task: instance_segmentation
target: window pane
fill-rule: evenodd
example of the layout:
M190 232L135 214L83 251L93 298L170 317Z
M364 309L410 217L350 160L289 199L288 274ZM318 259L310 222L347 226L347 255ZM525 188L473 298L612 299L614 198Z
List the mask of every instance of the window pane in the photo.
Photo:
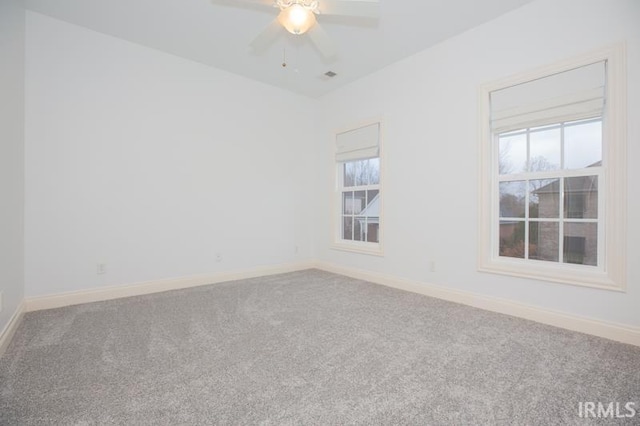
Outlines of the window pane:
M349 216L344 216L343 218L342 237L343 239L348 240L352 240L353 238L353 217Z
M368 160L359 160L354 162L355 168L355 186L362 186L367 185L368 180L367 173L367 169L366 165Z
M352 190L347 192L343 192L343 208L342 210L343 214L354 214L354 205L353 194Z
M530 150L529 171L542 171L555 170L560 167L560 128L537 131L530 133Z
M354 194L353 205L353 209L352 213L355 214L360 214L363 210L365 208L366 202L366 191L355 191Z
M510 182L501 182L499 186L500 194L500 217L524 217L525 213L526 181L512 181Z
M565 183L564 214L566 218L588 218L593 219L598 217L598 193L597 176L583 176L577 177L565 178Z
M380 158L373 158L369 160L368 173L368 179L369 185L375 185L379 184L380 176Z
M565 168L570 169L592 167L601 165L602 157L602 121L573 125L565 127L564 141L565 145L564 158L565 164Z
M346 162L348 163L344 163L343 168L343 183L344 187L349 187L354 186L355 182L355 166L354 162Z
M564 242L563 258L565 263L570 263L597 266L597 223L574 223L568 222L564 224Z
M367 206L373 202L375 202L379 193L379 190L368 190L367 193Z
M542 180L533 180L529 181L529 218L559 218L559 179L544 179Z
M367 190L367 199L366 206L362 213L362 215L369 217L379 217L380 211L380 204L378 196L380 190Z
M362 217L355 217L354 222L354 235L353 240L356 241L366 241L366 234L365 236L366 228L366 218Z
M530 222L529 227L529 259L551 261L557 262L559 255L559 224L554 222Z
M499 137L499 174L512 174L522 172L526 170L527 151L526 140L526 134L511 136L507 135Z
M367 221L367 241L369 242L373 242L378 243L379 241L379 224L377 219L376 217L374 222L372 222L372 218L368 218Z
M500 221L499 238L500 242L499 249L499 255L507 257L524 258L524 237L525 233L524 231L525 221Z

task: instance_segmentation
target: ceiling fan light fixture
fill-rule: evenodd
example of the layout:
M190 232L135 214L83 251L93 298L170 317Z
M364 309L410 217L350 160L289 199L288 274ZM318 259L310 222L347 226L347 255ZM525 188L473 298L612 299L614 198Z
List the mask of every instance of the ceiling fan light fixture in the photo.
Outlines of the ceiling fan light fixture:
M288 32L297 35L303 34L309 30L316 22L316 19L314 13L300 4L295 3L290 6L282 10L278 16L278 20Z

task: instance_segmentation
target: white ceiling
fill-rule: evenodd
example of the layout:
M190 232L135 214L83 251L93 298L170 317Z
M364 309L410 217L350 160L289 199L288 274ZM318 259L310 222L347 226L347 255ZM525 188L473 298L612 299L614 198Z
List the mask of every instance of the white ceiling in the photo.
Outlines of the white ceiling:
M339 52L337 57L330 61L324 60L306 36L295 36L282 31L282 36L260 55L254 54L248 46L254 37L276 17L278 9L258 7L234 0L160 0L26 0L27 9L97 31L209 65L305 95L316 97L438 43L525 4L533 0L380 0L380 18L375 20L330 16L319 16L318 21L337 44ZM338 75L329 81L322 75L330 69ZM285 50L288 67L281 67Z

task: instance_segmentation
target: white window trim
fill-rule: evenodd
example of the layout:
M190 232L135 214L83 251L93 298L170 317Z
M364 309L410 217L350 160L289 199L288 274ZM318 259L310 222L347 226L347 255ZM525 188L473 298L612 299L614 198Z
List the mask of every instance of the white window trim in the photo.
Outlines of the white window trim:
M478 271L568 284L626 292L626 231L627 163L626 158L627 144L626 131L627 127L626 48L624 42L585 55L484 85L480 88L479 99L480 121L479 190L480 210L478 225L479 234ZM497 214L495 198L497 192L494 187L497 177L496 155L493 155L494 144L490 123L490 92L604 60L607 62L606 102L603 117L603 137L605 141L603 153L605 195L599 205L604 205L602 220L605 231L604 251L604 261L600 268L517 259L498 256L496 248L497 240L494 221Z
M383 120L380 118L362 122L350 127L338 130L333 132L332 155L331 159L332 163L333 189L331 212L331 224L332 240L330 248L335 250L369 255L378 256L384 256L383 242L384 238L384 187L385 163L383 149L384 151L384 131ZM380 160L379 181L380 207L378 243L345 240L341 238L342 225L339 219L342 215L342 195L341 168L343 163L337 163L334 156L335 145L335 141L338 134L374 124L379 124L379 152L378 156Z

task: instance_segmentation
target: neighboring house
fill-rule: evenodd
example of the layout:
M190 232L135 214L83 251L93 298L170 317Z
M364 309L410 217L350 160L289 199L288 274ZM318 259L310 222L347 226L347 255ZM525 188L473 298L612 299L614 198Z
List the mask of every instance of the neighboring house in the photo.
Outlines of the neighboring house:
M564 262L589 265L597 265L598 184L596 175L566 178L564 191L563 244ZM533 219L529 221L529 258L550 261L559 261L560 228L558 221L560 210L560 179L555 179L530 193L529 206L529 217ZM500 256L523 258L525 254L525 220L504 219L499 222ZM504 218L525 218L525 204L524 195L506 194L500 199L500 216ZM601 161L588 166L592 167L601 166ZM545 222L544 218L555 219ZM581 219L592 219L587 222ZM536 218L543 218L537 222Z
M596 176L583 176L565 179L564 210L564 236L563 241L565 262L590 265L597 265L597 223L593 222L586 223L578 221L572 221L572 219L598 219L598 184ZM556 179L551 183L532 192L538 199L538 217L545 217L549 218L558 217L559 212L560 194L559 188L560 180ZM530 236L530 240L537 241L536 251L542 253L557 253L559 241L557 228L540 226L537 230L537 236Z

